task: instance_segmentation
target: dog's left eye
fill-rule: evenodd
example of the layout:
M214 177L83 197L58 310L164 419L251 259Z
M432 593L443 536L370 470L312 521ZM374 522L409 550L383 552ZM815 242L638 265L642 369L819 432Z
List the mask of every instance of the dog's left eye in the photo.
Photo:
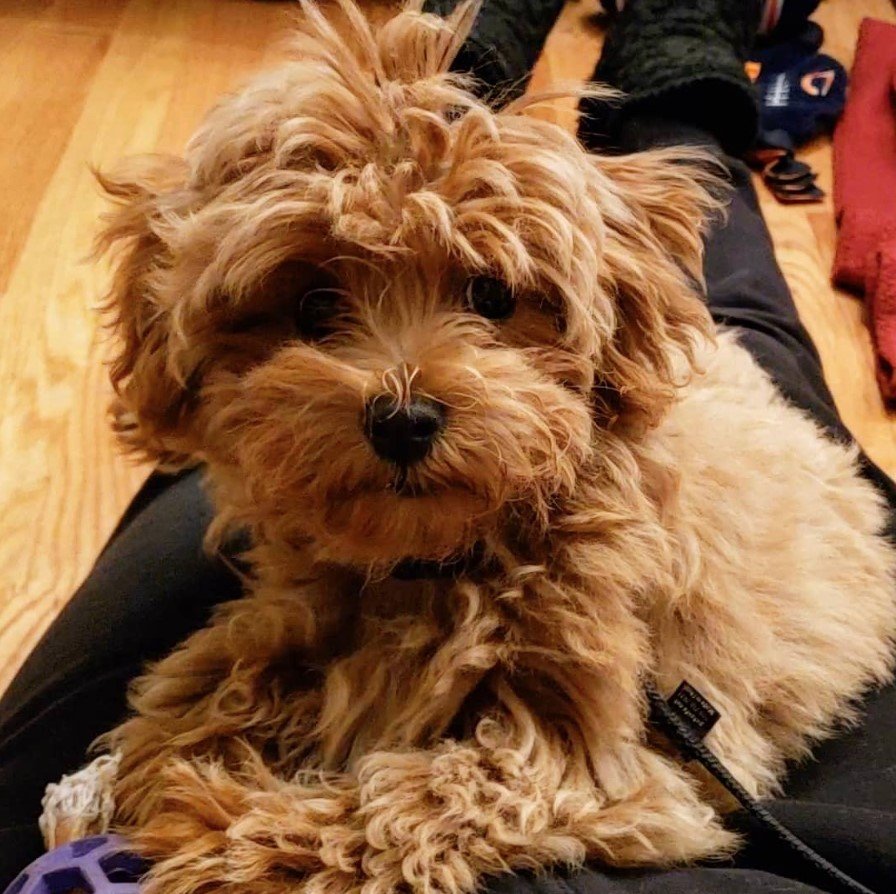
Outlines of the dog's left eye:
M310 289L300 297L295 312L295 320L297 329L302 336L308 338L320 338L328 333L332 323L339 311L339 304L341 296L338 290L329 286L322 285Z
M471 309L482 316L492 320L503 320L512 316L516 307L516 298L512 290L507 285L496 278L488 276L475 276L468 281L466 287L466 294L467 302Z

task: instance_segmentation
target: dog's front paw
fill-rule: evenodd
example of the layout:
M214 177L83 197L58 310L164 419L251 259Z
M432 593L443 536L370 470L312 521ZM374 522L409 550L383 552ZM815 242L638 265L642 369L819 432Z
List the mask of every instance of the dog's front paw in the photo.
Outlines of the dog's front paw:
M108 831L114 810L113 790L121 755L102 755L75 773L63 776L59 782L48 784L42 803L42 813L39 819L39 826L47 848L52 849L74 840Z
M388 894L396 890L458 894L475 890L486 876L524 869L535 870L554 863L579 863L586 855L581 842L558 825L554 805L555 789L539 770L527 763L524 753L512 747L487 748L474 743L447 742L434 751L373 754L363 760L358 769L360 805L369 850L361 864L367 877L364 894Z
M144 886L144 894L193 894L198 890L220 894L268 894L272 891L302 890L303 894L349 894L357 891L365 848L364 832L357 813L357 790L348 777L306 782L287 781L274 776L259 762L247 762L238 775L218 765L190 763L179 759L167 767L162 807L147 823L132 832L135 848L153 864Z

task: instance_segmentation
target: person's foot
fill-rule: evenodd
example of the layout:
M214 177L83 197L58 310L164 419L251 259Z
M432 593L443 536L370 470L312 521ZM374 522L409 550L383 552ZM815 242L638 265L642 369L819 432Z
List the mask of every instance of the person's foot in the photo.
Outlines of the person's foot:
M619 129L634 113L665 117L710 132L729 153L740 154L753 142L758 123L758 103L754 88L743 69L758 28L763 7L762 0L628 0L611 24L593 79L619 89L625 96L617 105L591 100L583 101L580 134L587 143L614 142Z

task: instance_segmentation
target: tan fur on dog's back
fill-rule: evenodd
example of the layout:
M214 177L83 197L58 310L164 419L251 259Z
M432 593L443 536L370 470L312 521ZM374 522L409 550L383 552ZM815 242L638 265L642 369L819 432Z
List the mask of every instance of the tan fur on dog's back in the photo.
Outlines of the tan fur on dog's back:
M694 150L668 149L612 158L592 156L556 126L525 116L525 104L490 110L445 71L470 24L471 6L446 23L410 8L376 30L343 3L344 39L307 3L293 59L217 107L181 159L151 159L104 180L121 205L109 221L105 241L123 247L110 302L123 347L114 367L121 435L129 448L172 464L204 461L219 513L213 538L244 528L252 538L246 598L219 608L215 620L136 682L132 717L109 736L123 754L116 794L118 821L154 864L147 890L177 894L203 889L264 894L291 887L310 892L472 891L486 874L595 859L618 865L664 865L725 853L737 843L719 819L720 800L648 734L642 682L654 676L665 691L687 677L723 710L709 742L749 789L764 795L778 786L785 763L852 714L855 699L889 674L894 618L892 549L883 539L883 503L856 472L855 458L787 404L728 334L712 344L708 316L699 296L702 220L718 206L706 158ZM375 454L365 433L365 406L378 395L404 406L417 396L440 402L448 422L425 460L401 472ZM499 281L517 307L503 322L485 318L464 296L483 275ZM476 555L465 575L403 582L391 574L405 557L441 562ZM323 334L307 335L294 320L309 294L324 291L338 309Z
M892 661L893 612L892 549L879 534L885 522L884 501L874 488L856 475L857 448L834 444L814 423L790 406L730 333L721 336L719 348L702 357L706 372L651 437L658 444L675 450L670 462L680 477L678 500L671 501L668 521L681 562L679 590L654 604L650 622L660 644L658 674L670 690L683 678L693 682L723 713L711 740L741 780L749 780L754 794L766 795L777 792L786 759L806 757L809 741L830 734L832 727L856 719L848 693L859 691L871 680L886 681Z

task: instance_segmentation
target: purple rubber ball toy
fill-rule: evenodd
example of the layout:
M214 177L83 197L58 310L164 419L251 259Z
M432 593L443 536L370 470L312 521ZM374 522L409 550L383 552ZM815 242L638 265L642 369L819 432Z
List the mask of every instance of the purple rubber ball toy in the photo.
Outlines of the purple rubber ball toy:
M147 868L145 862L128 851L125 839L116 835L101 835L74 841L48 852L30 864L6 889L4 894L139 894L139 882Z

